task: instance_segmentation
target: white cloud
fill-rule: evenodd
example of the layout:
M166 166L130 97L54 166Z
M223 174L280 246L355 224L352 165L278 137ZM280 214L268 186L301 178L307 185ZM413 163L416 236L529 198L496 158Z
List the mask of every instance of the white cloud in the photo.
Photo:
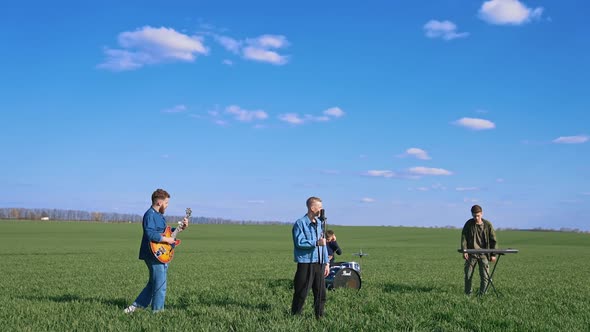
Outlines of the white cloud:
M302 124L304 123L304 119L300 118L298 114L294 113L289 113L285 114L279 115L279 119L282 121L297 125Z
M244 58L251 60L262 62L267 62L276 65L285 65L288 61L288 56L283 56L278 53L274 51L256 47L248 46L243 49L243 54Z
M289 61L289 57L281 54L276 50L290 46L286 37L282 35L274 35L266 34L255 38L248 38L244 40L239 40L228 36L218 35L214 35L214 39L227 50L235 54L240 54L244 59L269 63L276 65L284 65Z
M418 148L414 148L414 147L406 150L406 152L401 156L410 156L414 157L418 159L425 160L430 160L431 158L425 150Z
M225 59L221 62L225 65L232 66L234 64L232 60L226 59Z
M268 114L262 110L252 110L252 111L244 109L236 105L232 105L225 108L225 112L233 115L235 119L241 122L250 122L254 120L264 120L268 118Z
M429 20L423 27L426 36L430 38L441 38L445 40L452 40L458 38L462 38L466 37L470 34L466 32L457 33L457 26L452 22L447 20L443 21L433 20Z
M272 35L267 34L251 39L247 39L246 42L250 45L260 48L273 48L275 49L287 47L289 43L286 37L282 35Z
M120 33L118 37L118 43L121 49L117 49L105 48L104 52L106 56L105 61L96 67L116 71L134 70L147 65L176 61L189 62L194 61L198 55L204 55L208 54L208 48L204 45L202 37L198 36L191 36L178 32L173 29L164 27L156 28L147 26L133 31L128 31Z
M474 130L483 130L492 129L496 127L494 123L490 121L485 119L464 117L454 122L457 125L465 127Z
M477 187L458 187L454 189L457 191L461 191L459 192L468 191L477 191L480 189Z
M323 114L325 114L325 115L337 118L344 116L345 112L338 107L333 107L324 111Z
M465 198L462 200L466 203L476 203L480 201L476 198Z
M419 166L421 167L415 167L411 168L408 170L410 174L418 175L422 176L423 175L429 175L438 176L443 175L447 176L452 174L453 173L449 171L441 168L433 168L423 167Z
M247 203L252 204L264 204L266 203L265 200L248 200Z
M409 188L409 190L415 190L424 192L433 190L436 191L445 191L447 188L443 185L439 183L435 183L429 187L425 186L419 187L414 188L416 189Z
M304 114L305 122L311 122L309 121L316 122L325 122L330 121L330 117L326 116L316 116L309 114Z
M177 105L171 108L166 109L162 110L162 112L167 113L178 113L183 112L187 110L187 108L185 105L179 104L181 105Z
M393 171L389 170L370 170L365 173L364 174L364 175L372 177L379 177L390 178L396 176L396 175Z
M479 17L483 20L491 24L502 25L520 25L540 18L543 12L543 7L531 8L528 7L518 0L491 0L484 2L479 10Z
M579 144L587 142L590 138L589 136L583 135L578 135L576 136L565 136L559 137L553 140L553 143L568 144Z
M333 107L323 111L322 115L317 116L310 114L305 114L302 116L296 113L288 113L279 115L279 120L293 124L298 125L310 122L325 122L344 116L344 111L337 107Z
M280 49L288 46L289 44L286 37L281 35L270 35L266 34L252 39L246 39L246 42L249 46L244 47L242 51L244 58L251 60L270 63L276 65L285 65L288 61L288 56L282 55L272 49Z
M242 42L230 37L215 35L215 40L220 44L227 50L233 53L237 54L240 52L240 48L242 44Z
M375 202L375 199L369 197L365 197L360 200L363 203L371 203Z

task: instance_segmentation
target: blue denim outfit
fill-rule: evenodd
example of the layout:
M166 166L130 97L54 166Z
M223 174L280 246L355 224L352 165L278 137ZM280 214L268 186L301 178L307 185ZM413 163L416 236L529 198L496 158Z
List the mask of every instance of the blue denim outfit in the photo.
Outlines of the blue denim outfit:
M294 245L294 261L298 263L322 263L326 264L329 263L328 254L326 246L319 247L317 244L318 239L322 238L322 226L320 221L316 219L314 224L306 214L294 223L292 230L292 234Z
M149 279L146 285L132 305L142 308L146 308L151 304L153 312L156 312L164 309L164 305L166 293L167 281L167 274L168 264L163 264L156 259L151 251L150 245L150 241L160 242L163 239L161 233L165 232L166 224L164 216L151 207L149 208L144 215L142 224L143 228L143 233L139 255L139 259L144 260L149 272Z

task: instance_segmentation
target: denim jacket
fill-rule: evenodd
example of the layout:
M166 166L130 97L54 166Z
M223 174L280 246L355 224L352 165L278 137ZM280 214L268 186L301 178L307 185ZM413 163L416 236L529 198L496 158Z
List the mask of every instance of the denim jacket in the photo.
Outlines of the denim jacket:
M319 247L317 244L318 239L322 238L322 226L320 221L316 219L315 223L312 222L307 215L305 215L294 223L292 230L292 234L294 246L294 261L298 263L321 263L325 264L329 263L328 255L326 246Z
M151 250L150 246L150 242L160 242L162 238L162 234L165 230L167 225L164 216L160 213L156 211L153 207L150 207L144 215L142 225L143 230L143 234L141 242L139 255L139 259L144 260L154 260L154 256Z

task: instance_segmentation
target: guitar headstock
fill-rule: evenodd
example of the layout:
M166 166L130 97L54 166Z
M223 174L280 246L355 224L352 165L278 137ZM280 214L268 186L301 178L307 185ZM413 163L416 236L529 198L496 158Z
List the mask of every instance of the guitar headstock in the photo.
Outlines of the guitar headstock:
M188 221L189 224L192 212L191 208L187 208L185 212L186 212L186 216L185 217ZM179 221L178 223L179 227L177 229L178 232L182 231L187 227L183 225L183 221Z

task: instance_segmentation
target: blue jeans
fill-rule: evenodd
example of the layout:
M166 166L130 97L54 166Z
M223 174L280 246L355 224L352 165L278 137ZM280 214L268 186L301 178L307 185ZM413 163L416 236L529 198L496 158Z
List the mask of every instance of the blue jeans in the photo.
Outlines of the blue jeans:
M164 305L166 293L167 277L167 272L168 264L163 264L157 261L151 260L145 260L145 263L149 271L149 279L145 287L133 303L136 307L147 308L151 304L153 312L156 312L164 309Z

